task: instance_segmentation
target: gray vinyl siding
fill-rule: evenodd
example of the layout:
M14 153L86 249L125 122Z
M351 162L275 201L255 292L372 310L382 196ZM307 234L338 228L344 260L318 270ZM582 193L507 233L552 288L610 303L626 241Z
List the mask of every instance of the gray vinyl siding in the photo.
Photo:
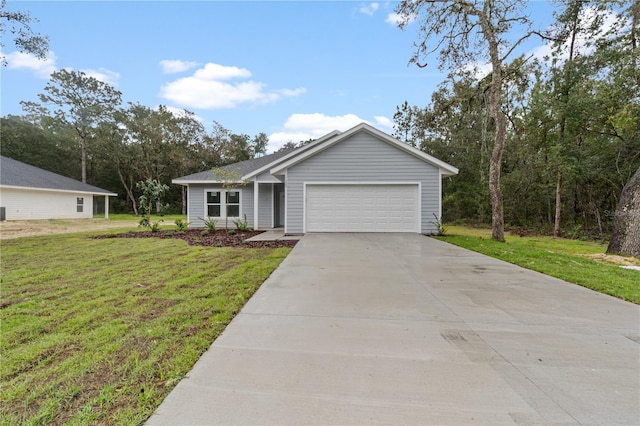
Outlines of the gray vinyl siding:
M189 223L189 228L202 228L205 226L203 221L199 218L205 218L205 194L206 190L215 189L219 189L223 190L222 186L218 184L190 184L188 188L187 220ZM241 219L245 213L246 215L249 227L253 227L253 189L252 184L233 189L240 191L241 207ZM225 225L225 220L221 219L216 226L223 228ZM235 227L231 219L227 222L230 229Z
M287 223L286 232L290 234L303 233L304 198L304 183L327 182L421 182L421 233L436 233L433 214L439 215L439 199L440 179L439 169L367 133L361 132L287 169L286 181L287 193Z
M272 228L272 218L273 213L272 198L273 200L272 184L259 184L258 205L259 209L258 216L258 222L256 229Z
M256 180L257 180L262 183L267 183L265 182L272 183L282 183L282 181L277 178L269 173L269 171L266 171L256 176Z

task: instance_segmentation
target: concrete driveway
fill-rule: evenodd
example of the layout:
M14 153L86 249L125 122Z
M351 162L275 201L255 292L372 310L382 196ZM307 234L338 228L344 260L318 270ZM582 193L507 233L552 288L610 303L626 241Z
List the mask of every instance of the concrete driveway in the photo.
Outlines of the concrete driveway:
M640 424L640 307L590 290L419 235L403 234L317 234L305 236L154 414L148 425L205 424L394 424Z

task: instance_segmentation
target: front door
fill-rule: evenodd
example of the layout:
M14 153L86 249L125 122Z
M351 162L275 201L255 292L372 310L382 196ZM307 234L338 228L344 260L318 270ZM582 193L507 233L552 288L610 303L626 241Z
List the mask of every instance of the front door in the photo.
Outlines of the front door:
M274 227L284 227L285 205L285 197L284 184L274 184L273 188L274 204Z

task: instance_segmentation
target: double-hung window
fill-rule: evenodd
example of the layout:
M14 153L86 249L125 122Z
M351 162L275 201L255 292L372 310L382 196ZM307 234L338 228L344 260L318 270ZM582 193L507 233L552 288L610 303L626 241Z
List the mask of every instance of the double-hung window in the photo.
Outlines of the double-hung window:
M79 213L83 212L84 202L84 198L82 197L77 197L77 212Z
M240 190L206 190L206 211L207 217L218 218L222 218L227 217L232 218L236 218L240 217Z

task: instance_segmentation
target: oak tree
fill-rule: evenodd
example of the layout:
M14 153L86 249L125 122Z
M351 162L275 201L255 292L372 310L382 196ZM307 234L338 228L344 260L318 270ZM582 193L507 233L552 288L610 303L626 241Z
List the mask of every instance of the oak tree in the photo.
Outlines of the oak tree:
M417 48L409 62L422 67L428 66L422 60L438 51L441 68L448 68L453 71L487 61L491 71L491 80L489 86L488 112L495 123L495 139L489 167L489 189L492 208L492 238L498 241L504 241L504 229L503 196L500 183L501 165L507 130L507 121L503 109L503 71L507 60L517 46L532 34L529 20L524 11L525 4L524 0L402 0L395 9L400 19L399 25L402 29L415 20L419 20L419 41L413 44ZM513 42L509 35L515 26L521 27L522 36Z

